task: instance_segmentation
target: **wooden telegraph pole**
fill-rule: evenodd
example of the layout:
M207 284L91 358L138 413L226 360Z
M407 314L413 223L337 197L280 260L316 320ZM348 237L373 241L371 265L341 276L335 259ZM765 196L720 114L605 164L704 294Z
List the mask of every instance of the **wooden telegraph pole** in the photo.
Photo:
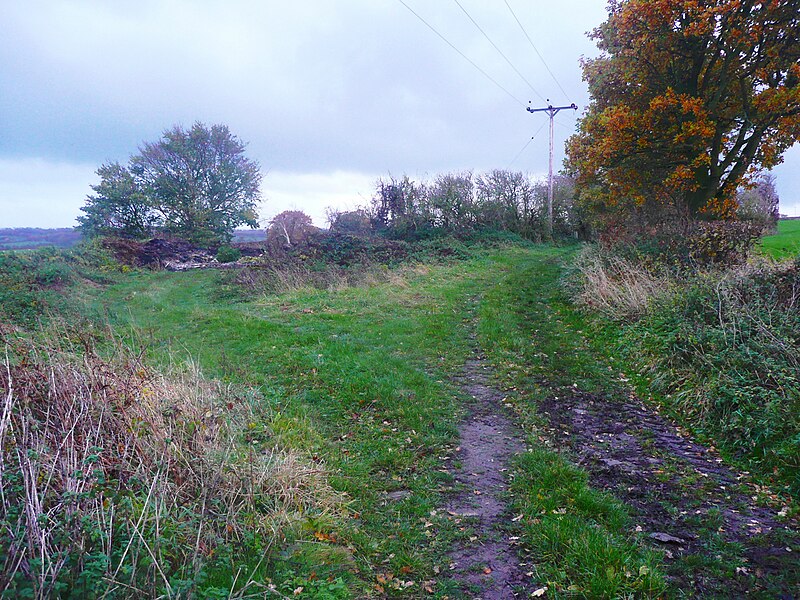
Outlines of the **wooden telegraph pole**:
M550 119L549 157L548 194L548 216L547 225L548 229L547 233L552 239L553 227L553 171L554 149L554 118L557 113L562 110L569 109L577 110L578 106L574 103L567 106L554 107L549 104L544 108L535 108L527 107L526 110L531 113L542 112L547 112Z

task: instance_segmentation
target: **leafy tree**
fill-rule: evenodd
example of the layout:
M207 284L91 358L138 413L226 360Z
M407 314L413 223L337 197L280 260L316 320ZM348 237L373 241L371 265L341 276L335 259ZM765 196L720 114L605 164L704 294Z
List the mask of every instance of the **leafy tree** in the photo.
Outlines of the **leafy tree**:
M779 218L779 197L775 185L775 176L767 171L759 175L752 184L738 190L737 198L739 218L760 224L766 229L776 229Z
M86 214L78 217L79 226L85 236L90 237L113 234L136 238L149 236L158 219L154 213L150 202L128 169L118 163L103 164L95 173L101 178L100 184L91 186L95 194L88 196L86 205L80 209Z
M595 215L602 218L639 215L651 221L675 218L730 218L736 213L736 190L757 171L781 163L783 152L800 138L800 12L797 0L610 0L608 20L592 34L602 52L601 57L584 62L583 69L592 100L576 134L567 142L568 166L576 174L581 200Z
M428 190L424 184L414 182L407 175L400 180L391 177L388 181L379 178L376 185L376 194L372 201L371 212L372 227L377 231L390 229L394 232L404 234L408 232L429 228L433 225L433 216L428 200Z
M131 171L163 220L163 225L166 230L198 243L211 243L230 240L234 229L241 225L258 228L256 207L260 194L259 188L261 177L257 163L245 157L245 145L223 125L214 125L209 128L201 123L195 123L188 131L178 126L165 132L159 142L143 144L139 154L131 158Z
M267 232L267 240L276 243L281 243L287 246L292 246L305 239L315 229L311 217L301 211L291 210L287 210L282 212L274 217Z
M326 212L329 225L332 232L354 235L369 235L372 231L372 226L369 213L364 209L359 209L351 211L340 211L330 208Z
M478 209L478 219L481 224L520 232L531 219L533 212L533 191L529 179L522 173L496 169L476 177L476 189Z
M465 229L473 226L475 218L475 208L474 187L471 172L463 173L449 173L438 175L428 189L428 198L435 220L436 225L445 229Z
M127 168L115 163L101 166L97 171L102 183L91 187L97 194L88 197L86 205L82 209L86 216L79 217L80 227L90 235L114 233L136 237L148 236L156 226L196 243L210 245L230 240L234 229L242 224L258 228L256 208L261 177L258 164L244 156L245 145L222 124L209 127L196 122L188 131L178 126L165 132L159 142L143 144L138 154L131 157Z

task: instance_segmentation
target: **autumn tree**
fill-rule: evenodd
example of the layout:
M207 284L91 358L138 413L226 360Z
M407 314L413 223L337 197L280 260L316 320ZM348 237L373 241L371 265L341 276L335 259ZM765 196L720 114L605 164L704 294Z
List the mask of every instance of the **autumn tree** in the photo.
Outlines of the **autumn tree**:
M313 223L311 217L301 211L293 210L288 210L280 213L271 220L267 233L267 238L269 242L282 244L290 247L307 238L314 229Z
M730 218L736 214L736 191L758 172L781 163L783 152L800 138L800 11L796 0L610 0L608 20L591 34L602 52L598 58L584 61L583 70L591 95L591 104L580 122L578 133L567 142L568 167L575 175L582 204L598 218L627 218L634 214L653 221L676 218Z

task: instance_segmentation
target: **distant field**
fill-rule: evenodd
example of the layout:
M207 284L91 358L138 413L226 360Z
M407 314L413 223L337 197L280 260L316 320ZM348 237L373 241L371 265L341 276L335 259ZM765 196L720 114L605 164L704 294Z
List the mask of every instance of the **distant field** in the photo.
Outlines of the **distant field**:
M82 235L73 228L44 229L40 228L5 228L0 230L0 250L15 250L30 249L45 246L54 246L66 248L74 246L80 241Z
M67 248L74 246L81 240L81 234L74 228L45 229L41 228L0 228L0 250L19 250L32 249L47 246L53 246ZM266 240L266 230L262 229L255 230L235 230L233 240L240 243Z
M773 235L767 236L761 240L759 247L762 253L777 259L782 259L796 257L800 252L800 219L793 219L789 220L781 220L778 224L778 233Z

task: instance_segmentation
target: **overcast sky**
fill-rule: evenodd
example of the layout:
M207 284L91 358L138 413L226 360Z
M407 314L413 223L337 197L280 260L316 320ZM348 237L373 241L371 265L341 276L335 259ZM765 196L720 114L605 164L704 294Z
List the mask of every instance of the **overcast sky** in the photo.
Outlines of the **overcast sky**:
M580 57L595 55L596 49L585 33L605 20L605 0L562 0L558 3L534 0L221 0L0 0L0 227L61 227L74 225L99 165L109 161L126 162L143 141L153 141L174 124L223 123L248 144L248 156L258 161L264 173L262 223L286 208L304 210L323 226L326 206L347 209L368 203L377 177L390 175L422 178L446 171L509 168L543 176L547 169L547 116L525 112L526 105L587 103L586 85L581 81ZM795 146L776 172L783 213L800 214L800 150ZM557 167L562 161L564 140L574 129L577 114L563 110L556 118ZM403 5L403 1L441 35L447 42Z

